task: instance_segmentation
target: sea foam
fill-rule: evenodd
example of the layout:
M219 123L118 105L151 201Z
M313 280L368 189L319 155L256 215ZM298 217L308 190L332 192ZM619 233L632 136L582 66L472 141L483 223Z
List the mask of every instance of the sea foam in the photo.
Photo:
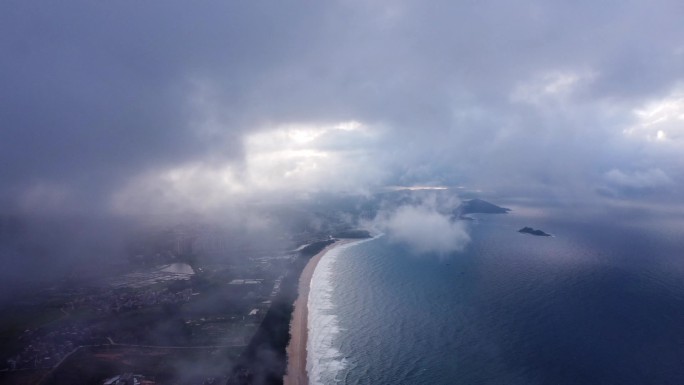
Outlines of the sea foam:
M346 367L347 361L336 346L335 341L340 331L339 323L332 298L334 288L333 281L335 263L339 255L348 248L376 238L376 237L349 243L335 247L329 251L322 257L313 273L307 305L308 309L307 370L310 384L315 385L336 383L335 376Z

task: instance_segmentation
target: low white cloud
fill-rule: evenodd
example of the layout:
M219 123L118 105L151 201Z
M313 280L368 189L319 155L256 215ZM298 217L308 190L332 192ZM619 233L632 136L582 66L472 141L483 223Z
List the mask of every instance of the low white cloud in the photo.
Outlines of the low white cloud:
M442 255L453 252L462 251L470 241L466 226L462 221L452 221L449 214L440 213L434 205L434 200L428 200L419 205L407 205L401 206L392 211L381 214L376 220L376 226L386 233L391 241L407 245L418 254L435 253Z

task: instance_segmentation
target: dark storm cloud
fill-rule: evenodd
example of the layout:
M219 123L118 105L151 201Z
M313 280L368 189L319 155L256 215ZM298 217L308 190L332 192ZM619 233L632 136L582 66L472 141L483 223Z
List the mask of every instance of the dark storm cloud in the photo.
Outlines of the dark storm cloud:
M658 144L622 134L640 122L633 112L647 103L668 98L684 76L684 46L680 43L682 6L677 2L515 2L377 2L355 1L323 2L205 2L190 5L182 2L3 2L1 26L0 153L1 196L5 204L42 210L110 207L112 196L123 189L135 196L135 183L157 184L153 176L192 164L214 180L225 163L239 163L235 184L253 185L240 179L249 166L244 142L250 134L292 124L328 126L352 120L362 122L374 136L349 137L335 149L340 155L337 171L371 176L348 178L361 184L463 183L501 189L579 190L590 194L611 169L623 170L629 175L657 168L677 184L680 164L663 154ZM666 144L673 155L682 146L680 141ZM317 173L306 186L315 189L321 184ZM365 167L346 166L366 156Z
M62 3L6 2L2 5L0 49L5 59L0 62L1 83L0 102L0 172L2 176L4 198L10 200L35 185L48 184L99 204L109 191L138 171L212 155L232 157L241 155L241 134L254 117L244 113L252 89L272 67L276 67L305 43L304 30L316 22L316 18L306 22L285 2L259 5L213 2L188 6L170 2L124 2L114 3L68 2ZM204 130L190 100L197 80L220 84L221 122L224 126L220 132Z

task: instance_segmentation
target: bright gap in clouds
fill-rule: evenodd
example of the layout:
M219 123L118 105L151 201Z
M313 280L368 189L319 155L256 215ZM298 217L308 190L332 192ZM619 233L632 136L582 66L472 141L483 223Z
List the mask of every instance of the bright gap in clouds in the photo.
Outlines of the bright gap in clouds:
M627 136L642 138L651 141L672 141L679 142L684 140L684 86L678 87L666 97L648 102L633 111L637 120L636 124L623 131Z
M318 130L304 129L293 129L288 131L288 137L295 143L304 145L313 141L323 133Z
M351 148L338 147L333 145L342 136L352 136L351 141L363 147L361 131L362 124L356 121L351 121L328 125L288 125L271 130L265 130L248 136L244 141L245 155L245 169L246 183L252 187L268 190L309 190L327 186L336 190L346 167L352 166L359 160L350 154Z
M270 129L264 129L246 136L243 143L244 158L239 161L233 161L217 164L194 162L155 172L137 176L123 189L114 195L113 206L118 212L137 212L141 210L166 211L181 207L196 211L206 211L234 204L247 199L285 193L304 193L322 191L353 191L383 178L373 166L369 152L365 146L371 134L361 122L350 121L326 125L285 125Z

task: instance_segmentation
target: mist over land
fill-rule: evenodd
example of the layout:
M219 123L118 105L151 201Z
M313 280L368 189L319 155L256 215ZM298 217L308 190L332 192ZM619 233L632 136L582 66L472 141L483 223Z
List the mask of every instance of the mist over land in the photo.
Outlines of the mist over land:
M133 331L138 323L154 324L148 336L121 333L127 344L208 344L210 322L229 324L253 309L253 304L274 300L278 281L298 259L295 248L366 229L422 255L450 255L467 249L471 236L463 205L478 197L530 215L529 226L537 226L533 218L561 211L567 218L641 226L657 215L675 227L684 219L684 57L682 7L679 1L576 3L526 1L507 4L498 2L342 1L307 3L293 1L180 3L172 2L11 1L0 3L0 249L0 306L18 317L3 316L2 340L13 342L3 360L52 330L40 328L58 319L53 333L63 333L60 317L108 331L118 322ZM178 263L192 267L194 278L163 281L159 268ZM259 288L234 294L223 287L234 280L258 282ZM252 335L263 314L239 325L241 336ZM138 305L128 320L111 316ZM93 344L101 344L108 333L92 331ZM50 308L52 313L40 317L25 308ZM161 280L149 289L139 285L151 277ZM26 328L36 333L32 338L16 342ZM207 311L226 299L222 312ZM168 314L179 315L166 323L156 322ZM228 352L225 359L234 362L239 353ZM45 368L59 361L53 353ZM186 340L175 338L191 328Z

